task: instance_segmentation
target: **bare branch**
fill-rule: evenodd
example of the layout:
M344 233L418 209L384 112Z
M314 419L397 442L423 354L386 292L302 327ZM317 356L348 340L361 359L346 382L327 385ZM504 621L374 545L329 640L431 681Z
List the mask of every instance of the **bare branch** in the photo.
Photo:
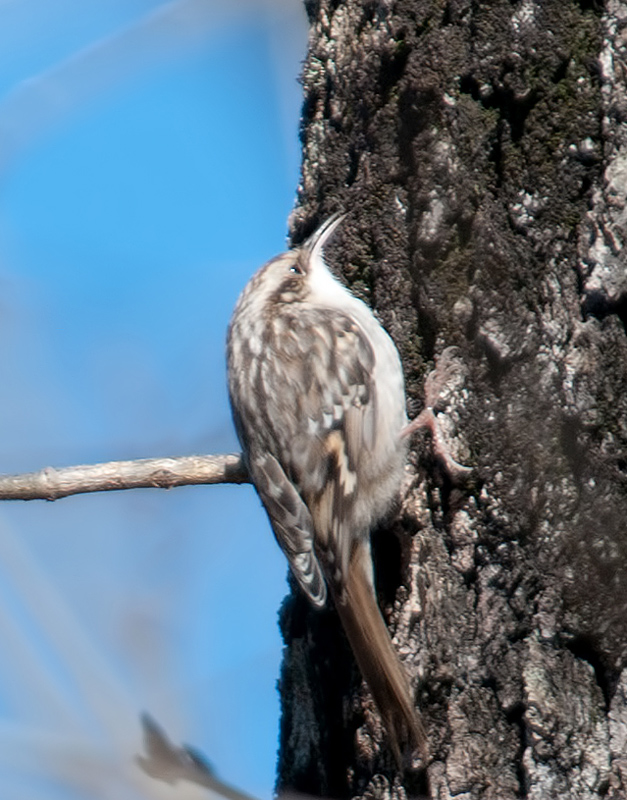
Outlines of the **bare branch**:
M187 746L179 748L172 744L160 726L147 714L143 714L141 719L147 756L136 756L136 762L147 775L172 785L181 780L186 780L208 788L225 800L254 800L250 796L225 783L218 778L209 764L199 752Z
M219 779L211 765L200 751L187 745L176 747L169 739L165 732L148 713L142 713L141 718L146 755L135 756L135 762L148 776L174 786L180 781L188 781L209 789L222 800L254 800L256 799ZM283 792L277 796L279 800L317 800L307 795L294 792Z
M57 469L48 466L39 472L0 476L0 500L23 500L42 499L50 501L75 494L138 488L169 488L186 485L229 483L241 484L251 482L241 454L229 454L213 456L189 456L106 462L98 464L74 466Z

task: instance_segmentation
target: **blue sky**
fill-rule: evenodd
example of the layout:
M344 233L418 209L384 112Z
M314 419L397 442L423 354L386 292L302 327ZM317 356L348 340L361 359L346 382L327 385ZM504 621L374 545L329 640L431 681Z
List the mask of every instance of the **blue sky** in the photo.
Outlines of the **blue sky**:
M286 221L293 204L299 169L298 122L301 92L296 80L306 45L306 24L299 0L233 0L227 10L213 0L3 0L0 4L0 370L0 473L115 459L237 450L225 389L223 336L237 294L257 267L285 246ZM0 797L71 797L126 797L156 796L127 766L139 746L138 713L147 709L175 740L192 743L209 757L222 777L257 795L269 797L273 784L279 713L276 690L281 648L275 616L286 589L286 567L251 487L217 486L83 496L56 502L0 505L0 788ZM85 749L90 755L89 781L84 777Z

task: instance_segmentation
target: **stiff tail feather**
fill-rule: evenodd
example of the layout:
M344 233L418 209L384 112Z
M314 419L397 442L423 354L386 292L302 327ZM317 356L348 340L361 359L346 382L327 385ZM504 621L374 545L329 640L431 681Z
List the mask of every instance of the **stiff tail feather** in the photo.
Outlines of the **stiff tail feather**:
M385 724L393 754L400 770L402 765L401 749L406 743L418 749L425 761L428 755L427 736L420 715L412 700L408 681L389 634L376 600L364 559L370 557L366 547L361 546L353 553L342 597L336 597L336 607L346 634L363 677L368 685Z

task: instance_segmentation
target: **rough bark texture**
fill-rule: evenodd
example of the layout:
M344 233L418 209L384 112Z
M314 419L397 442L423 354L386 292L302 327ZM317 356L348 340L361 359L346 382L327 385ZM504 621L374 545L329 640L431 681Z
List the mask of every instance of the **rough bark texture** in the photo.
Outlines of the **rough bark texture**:
M359 678L333 612L314 614L296 593L286 601L280 618L287 646L281 681L283 712L278 786L326 796L477 798L627 798L627 271L623 243L627 230L627 5L567 0L344 0L310 0L311 39L304 71L303 172L292 228L297 242L335 209L351 212L327 257L355 291L374 305L403 355L412 417L421 409L424 376L447 346L457 346L458 369L442 395L438 415L460 460L476 469L467 487L452 487L431 457L427 441L417 442L405 498L394 520L376 537L381 600L428 725L433 758L425 770L418 760L397 776L375 710Z

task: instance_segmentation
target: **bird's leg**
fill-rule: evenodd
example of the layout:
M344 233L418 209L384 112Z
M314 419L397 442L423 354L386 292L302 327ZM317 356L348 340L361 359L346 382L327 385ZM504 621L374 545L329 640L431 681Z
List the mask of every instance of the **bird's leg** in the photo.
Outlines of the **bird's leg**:
M435 369L427 376L425 383L425 408L401 432L401 438L409 437L419 430L425 428L431 433L434 456L439 459L453 483L462 482L471 474L472 468L463 465L454 458L443 434L434 409L442 393L443 389L453 381L459 373L459 365L455 356L455 348L447 348L442 354L436 365Z

